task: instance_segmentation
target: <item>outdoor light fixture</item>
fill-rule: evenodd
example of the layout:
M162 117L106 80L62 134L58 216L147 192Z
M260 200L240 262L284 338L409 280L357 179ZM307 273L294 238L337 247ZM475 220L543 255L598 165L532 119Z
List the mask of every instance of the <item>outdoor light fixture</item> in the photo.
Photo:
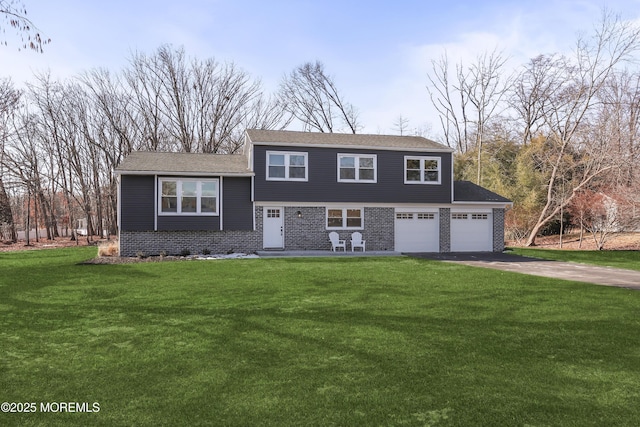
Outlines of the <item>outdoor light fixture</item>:
M299 211L297 211L297 216L298 218L302 218L302 213L299 209Z

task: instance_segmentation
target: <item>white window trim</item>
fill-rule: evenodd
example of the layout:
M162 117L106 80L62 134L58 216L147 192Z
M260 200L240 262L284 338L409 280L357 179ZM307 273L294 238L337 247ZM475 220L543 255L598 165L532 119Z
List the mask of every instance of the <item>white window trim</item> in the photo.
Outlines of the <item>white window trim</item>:
M308 152L270 151L266 151L265 170L265 177L267 181L296 181L303 182L308 181L309 170L308 165ZM269 177L269 159L271 154L281 155L285 155L285 178L273 177ZM291 155L304 156L305 178L289 178L289 159Z
M364 207L326 207L325 220L325 225L327 230L364 230ZM358 227L347 227L347 210L359 210L361 214L361 225ZM329 210L342 210L342 222L344 225L340 227L330 227L328 224L329 216Z
M377 183L377 155L373 154L359 154L341 153L337 153L337 181L344 183ZM341 169L340 162L341 158L345 158L346 157L354 157L355 161L354 166L356 171L354 179L340 179L340 170ZM359 158L373 158L373 166L374 176L372 180L359 179Z
M442 170L442 161L441 157L429 156L404 156L404 184L434 185L437 185L441 184ZM420 181L411 181L407 180L407 160L419 160L420 164ZM438 177L437 181L424 181L424 174L425 170L424 165L425 161L432 161L432 160L437 162L437 167Z
M157 195L158 195L157 212L157 216L220 216L220 200L221 188L219 179L203 179L181 178L158 178ZM197 184L196 190L197 206L197 212L181 212L182 182L196 182ZM216 183L216 212L200 212L201 206L200 200L202 196L201 191L201 182L212 182ZM176 182L177 212L162 212L162 186L163 182Z

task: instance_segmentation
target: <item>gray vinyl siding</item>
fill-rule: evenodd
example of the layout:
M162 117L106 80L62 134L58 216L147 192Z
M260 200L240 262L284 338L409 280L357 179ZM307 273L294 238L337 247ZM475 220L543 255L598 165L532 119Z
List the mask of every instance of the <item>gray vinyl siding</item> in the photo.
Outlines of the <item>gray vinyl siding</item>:
M220 216L188 216L184 215L164 216L158 215L158 231L192 231L203 230L216 231L220 230Z
M380 150L363 150L327 148L259 146L254 146L255 201L337 202L402 203L451 203L451 153L438 152L434 153ZM308 153L308 182L287 181L266 181L266 151L304 152ZM344 183L337 180L337 153L366 154L375 154L377 158L377 183ZM408 156L432 156L441 158L441 185L424 184L404 184L404 158Z
M121 219L120 217L121 230L126 231L154 231L154 225L155 188L154 181L154 176L123 175L121 178Z
M153 231L155 210L157 199L155 181L155 175L123 175L121 179L121 203L122 213L121 226L123 231ZM251 198L251 178L246 177L238 178L220 178L222 194L220 205L222 211L225 230L253 230L253 204ZM157 231L220 231L220 216L157 215Z
M251 198L251 178L234 178L224 177L222 181L222 198L223 226L224 230L253 230L253 204Z

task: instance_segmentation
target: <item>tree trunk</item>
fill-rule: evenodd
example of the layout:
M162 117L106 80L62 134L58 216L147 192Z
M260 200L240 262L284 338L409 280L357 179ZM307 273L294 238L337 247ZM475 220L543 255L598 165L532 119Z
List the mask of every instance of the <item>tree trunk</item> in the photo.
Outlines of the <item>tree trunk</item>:
M37 195L39 201L40 209L42 216L44 220L47 234L47 240L54 240L56 235L56 227L57 229L56 221L49 203L42 189L39 189Z
M584 228L582 223L581 221L580 228L579 246L579 249L581 249L582 245L584 232Z
M26 214L25 235L25 246L30 246L30 206L31 198L30 189L28 186L27 191L27 203Z
M9 199L5 189L4 184L0 176L0 224L7 224L9 228L9 240L14 243L17 241L17 234L13 215Z

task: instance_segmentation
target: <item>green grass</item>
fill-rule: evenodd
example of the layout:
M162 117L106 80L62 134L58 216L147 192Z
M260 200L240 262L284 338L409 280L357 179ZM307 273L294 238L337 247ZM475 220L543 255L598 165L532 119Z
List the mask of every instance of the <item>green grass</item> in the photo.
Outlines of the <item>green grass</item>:
M583 250L559 250L547 249L525 248L510 248L509 252L519 255L538 258L561 261L566 261L628 269L636 270L640 270L640 252L628 250L603 251Z
M590 285L410 258L299 258L171 262L122 265L77 265L79 261L92 257L95 250L82 248L0 254L0 402L99 402L99 413L70 413L0 414L0 425L135 426L259 425L340 426L636 426L640 419L640 292Z

